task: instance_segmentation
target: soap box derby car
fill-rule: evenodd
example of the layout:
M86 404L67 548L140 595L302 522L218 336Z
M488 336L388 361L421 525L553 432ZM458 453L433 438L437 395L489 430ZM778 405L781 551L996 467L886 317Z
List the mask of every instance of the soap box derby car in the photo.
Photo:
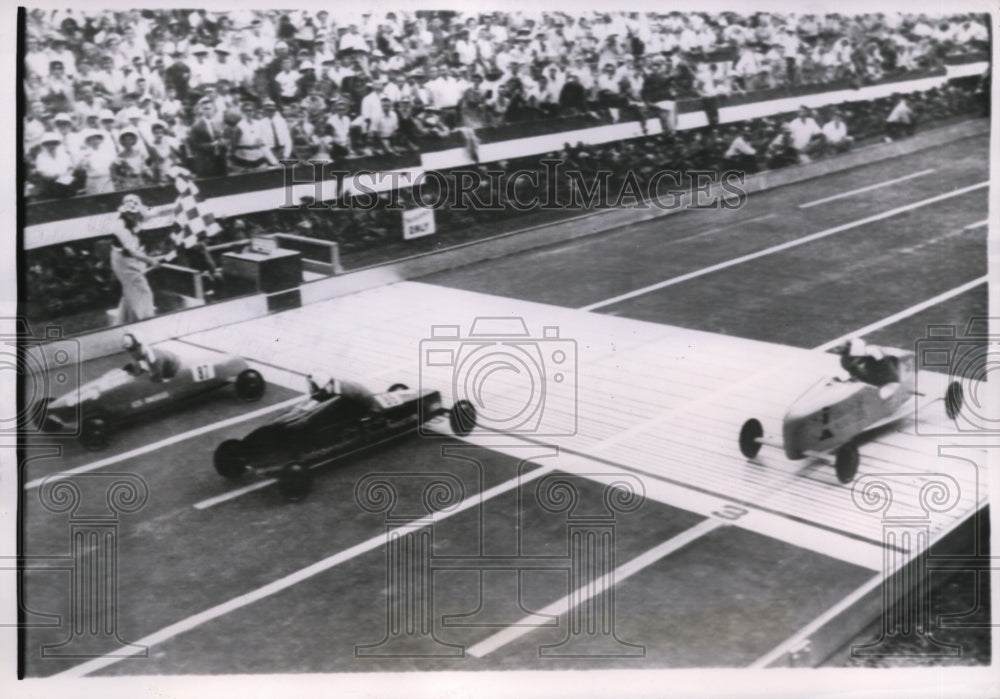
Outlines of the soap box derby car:
M913 414L912 396L921 395L915 391L915 358L912 352L891 348L879 348L884 356L880 361L883 377L876 377L875 383L856 377L828 376L812 386L791 405L783 419L781 442L765 436L761 421L751 418L743 424L739 437L739 447L745 457L754 458L765 444L783 449L788 460L797 460L809 457L833 463L838 479L843 483L850 483L856 475L859 463L858 438L864 433L890 424ZM964 399L961 385L953 381L948 387L944 399L946 414L953 419L958 415Z
M263 394L267 386L259 372L250 368L242 357L199 348L186 343L168 341L142 350L138 359L121 368L113 369L57 398L45 398L33 407L32 412L37 418L37 426L44 432L78 435L81 443L88 449L95 450L107 446L115 429L151 415L179 407L229 385L234 387L236 395L246 401L257 401Z
M225 478L235 480L251 472L261 475L276 475L280 491L290 501L302 500L311 488L311 470L372 446L417 430L423 423L447 415L453 432L462 437L473 429L477 416L474 406L466 400L458 400L450 410L443 408L440 392L426 389L413 390L403 384L394 384L385 392L375 394L356 384L344 381L331 381L332 389L328 391L318 390L310 376L310 394L277 419L254 430L241 439L226 440L219 445L214 454L214 469Z

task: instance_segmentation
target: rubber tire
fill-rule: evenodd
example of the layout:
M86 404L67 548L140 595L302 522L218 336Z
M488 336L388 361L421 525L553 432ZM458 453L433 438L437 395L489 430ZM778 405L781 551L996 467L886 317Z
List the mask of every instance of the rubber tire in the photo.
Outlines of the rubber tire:
M962 386L959 382L951 382L947 388L945 396L945 408L948 418L955 420L960 413L964 403L964 392Z
M860 458L859 452L857 447L853 442L849 442L838 449L835 455L835 467L838 479L842 483L847 484L854 480L857 472Z
M215 469L219 475L228 480L236 480L248 472L250 467L246 457L244 445L240 440L230 439L222 442L215 450L213 460Z
M235 383L235 389L238 396L245 401L250 402L254 402L260 399L264 395L266 388L266 383L260 373L253 369L248 368L242 371L237 377Z
M87 450L96 451L106 448L110 442L111 434L111 430L110 425L106 418L98 416L90 416L82 420L81 425L81 433L79 437L80 442Z
M311 489L311 475L308 468L298 463L292 462L283 467L278 478L278 486L286 500L290 502L298 502L304 499Z
M401 383L397 383L389 386L388 392L394 392L400 390L409 390L409 387L405 384Z
M464 436L470 433L476 424L477 418L477 412L474 406L468 400L459 400L453 406L449 414L449 423L452 430L457 436Z
M742 454L749 459L756 457L762 447L762 443L758 440L762 438L764 433L762 425L759 420L752 418L744 423L741 429L739 437L739 447Z

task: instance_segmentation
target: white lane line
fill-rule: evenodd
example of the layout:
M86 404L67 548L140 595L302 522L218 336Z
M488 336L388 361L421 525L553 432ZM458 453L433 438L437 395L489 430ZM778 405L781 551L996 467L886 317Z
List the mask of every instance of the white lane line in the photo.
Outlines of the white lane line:
M140 456L183 441L287 408L302 400L300 395L291 399L244 414L213 423L151 443L141 447L77 467L32 480L25 484L25 490L31 490L37 488L46 482L52 482L64 479L75 475L92 471Z
M881 572L870 579L821 615L815 618L798 632L784 641L772 650L749 665L749 669L765 668L785 654L793 651L800 646L812 635L837 616L852 606L866 595L873 591L882 582L883 576Z
M897 178L860 188L843 192L839 194L802 204L797 207L800 209L810 208L825 203L849 197L858 194L878 189L904 181L927 175L936 172L934 168L928 169Z
M783 243L752 253L678 276L607 299L581 307L577 310L591 311L634 298L756 259L764 257L877 221L888 218L950 198L989 186L989 181L982 182L899 207Z
M220 617L273 595L339 565L383 546L391 532L384 532L263 586L179 621L140 639L123 652L119 650L113 655L105 655L73 667L52 677L83 677L162 643ZM422 517L400 528L408 532L425 528L478 505L555 470L554 466L545 465L467 498L453 508ZM525 457L524 461L534 461L547 455Z
M678 535L660 544L595 580L588 582L568 595L532 615L526 616L515 625L506 628L470 647L466 652L471 656L481 658L531 632L537 628L536 624L537 614L548 616L565 615L571 610L660 560L661 559L724 525L722 521L708 518Z
M881 329L936 305L944 301L966 292L988 281L988 274L947 291L873 323L823 344L814 349L821 351L825 351L837 346L852 338L862 336Z
M963 230L974 230L988 225L989 222L988 219L986 219L965 226Z
M252 483L244 487L229 491L205 500L197 502L193 506L195 509L202 510L264 488L270 486L278 481L273 478L267 478Z

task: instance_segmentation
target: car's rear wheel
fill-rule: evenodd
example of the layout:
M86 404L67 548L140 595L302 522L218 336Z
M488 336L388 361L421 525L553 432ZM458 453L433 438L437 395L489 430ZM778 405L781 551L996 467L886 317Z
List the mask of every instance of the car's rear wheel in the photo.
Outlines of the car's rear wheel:
M449 421L452 431L459 436L464 436L470 433L476 424L477 418L477 412L474 406L468 400L459 400L453 406L449 415Z
M837 476L841 483L849 483L854 480L858 469L860 456L857 446L853 443L849 442L838 449L835 456L835 467Z
M81 431L79 439L82 445L88 450L95 451L103 449L110 443L111 433L110 425L107 419L102 416L90 416L82 420L81 425Z
M223 477L230 480L239 478L249 470L249 463L244 445L240 440L231 439L223 442L216 448L214 455L214 468Z
M955 419L959 415L964 403L964 392L962 386L959 382L951 382L947 388L945 396L945 405L946 413L949 419Z
M397 383L389 386L388 392L393 392L401 390L407 390L410 388L405 384L401 383Z
M258 401L263 395L266 388L266 383L260 373L253 369L248 368L242 371L237 377L235 384L236 393L242 399L249 402Z
M762 445L761 440L764 434L762 425L759 420L752 418L744 423L741 429L739 437L739 447L742 454L747 458L752 458L756 457L760 450Z
M311 475L309 469L301 464L292 462L283 467L278 479L278 486L284 497L291 502L298 502L305 498L311 489Z

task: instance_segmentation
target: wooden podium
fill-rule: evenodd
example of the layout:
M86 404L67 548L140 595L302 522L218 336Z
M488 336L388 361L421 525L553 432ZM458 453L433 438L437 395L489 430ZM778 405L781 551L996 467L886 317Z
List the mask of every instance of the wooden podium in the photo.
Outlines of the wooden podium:
M222 259L223 272L226 276L246 280L252 284L254 291L261 293L272 293L297 288L302 280L302 257L299 251L278 248L268 253L260 253L251 251L223 253Z

